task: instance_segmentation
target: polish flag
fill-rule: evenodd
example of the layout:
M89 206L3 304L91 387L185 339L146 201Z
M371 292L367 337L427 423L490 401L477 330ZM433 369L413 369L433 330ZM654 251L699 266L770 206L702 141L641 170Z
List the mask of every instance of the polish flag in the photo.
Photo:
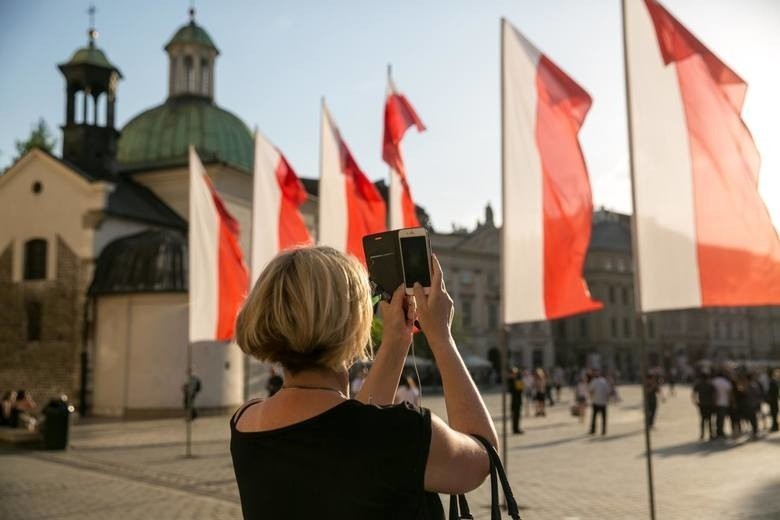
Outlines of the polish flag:
M624 4L624 28L626 35L627 81L633 154L633 182L642 311L712 306L780 304L780 241L758 192L759 156L751 136L740 115L747 85L655 0L627 0Z
M503 221L503 323L544 320L600 309L602 305L591 297L582 273L591 232L592 200L588 175L577 135L591 104L589 95L536 48L507 21L502 19L502 31Z
M256 281L260 274L267 264L278 252L300 245L308 245L313 242L299 209L307 198L307 193L296 174L280 151L258 131L255 138L255 156L253 186L252 257L252 282Z
M228 212L213 186L193 146L189 146L189 165L190 175L188 241L189 251L189 341L230 341L234 335L235 319L248 290L248 276L239 242L239 224Z
M388 93L386 101L384 116L383 159L390 167L389 196L389 220L391 229L415 227L420 227L408 182L400 148L400 143L407 129L414 125L420 133L426 128L405 96L397 91L388 71Z
M386 227L386 206L380 194L374 185L360 169L343 140L323 100L321 127L321 167L319 187L319 243L353 255L365 264L362 246L362 236L383 231Z

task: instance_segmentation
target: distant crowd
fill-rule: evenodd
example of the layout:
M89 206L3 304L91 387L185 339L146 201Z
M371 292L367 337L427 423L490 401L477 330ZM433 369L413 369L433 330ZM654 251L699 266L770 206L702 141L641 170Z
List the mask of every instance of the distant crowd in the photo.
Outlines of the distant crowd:
M699 413L699 438L712 440L729 437L735 439L747 434L754 438L758 438L762 431L778 432L778 405L780 382L780 368L765 368L759 369L729 365L712 368L703 367L696 371L692 385L692 400ZM561 388L568 383L573 397L569 411L583 424L590 404L590 434L595 434L599 425L602 436L607 434L607 406L621 401L616 382L620 375L614 372L603 373L598 369L553 367L550 371L539 368L532 370L513 367L508 374L506 389L510 396L511 421L513 434L523 434L521 416L545 417L547 408L561 402ZM666 374L659 366L649 370L645 382L647 427L654 428L659 405L669 396L675 396L679 371L671 370Z

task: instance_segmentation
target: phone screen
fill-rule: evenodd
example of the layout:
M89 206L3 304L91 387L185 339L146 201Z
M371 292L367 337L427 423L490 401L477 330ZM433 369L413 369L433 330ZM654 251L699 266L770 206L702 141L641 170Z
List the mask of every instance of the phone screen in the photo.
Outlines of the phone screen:
M430 287L431 283L427 243L426 236L414 236L400 239L400 245L405 277L406 287L412 288L414 283L418 282L424 287Z

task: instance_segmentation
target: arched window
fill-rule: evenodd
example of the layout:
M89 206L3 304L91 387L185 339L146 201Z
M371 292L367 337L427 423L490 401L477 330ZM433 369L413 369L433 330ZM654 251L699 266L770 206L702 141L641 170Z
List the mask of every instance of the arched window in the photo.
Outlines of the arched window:
M27 333L27 342L40 341L41 337L41 323L42 311L40 302L31 301L26 303Z
M184 59L185 74L186 84L186 92L195 92L196 90L194 69L192 56L186 56Z
M207 59L201 59L201 92L203 95L208 96L209 92L210 72L209 63Z
M33 239L25 242L24 267L24 280L37 280L46 278L47 250L47 243L45 239Z

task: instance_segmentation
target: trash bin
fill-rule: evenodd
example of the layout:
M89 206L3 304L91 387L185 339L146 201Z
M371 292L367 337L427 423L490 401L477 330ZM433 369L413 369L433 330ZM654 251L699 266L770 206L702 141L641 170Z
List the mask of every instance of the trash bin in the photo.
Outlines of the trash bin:
M45 418L43 426L43 445L45 449L56 450L63 450L67 448L71 408L68 404L66 395L59 398L50 400L42 412Z

